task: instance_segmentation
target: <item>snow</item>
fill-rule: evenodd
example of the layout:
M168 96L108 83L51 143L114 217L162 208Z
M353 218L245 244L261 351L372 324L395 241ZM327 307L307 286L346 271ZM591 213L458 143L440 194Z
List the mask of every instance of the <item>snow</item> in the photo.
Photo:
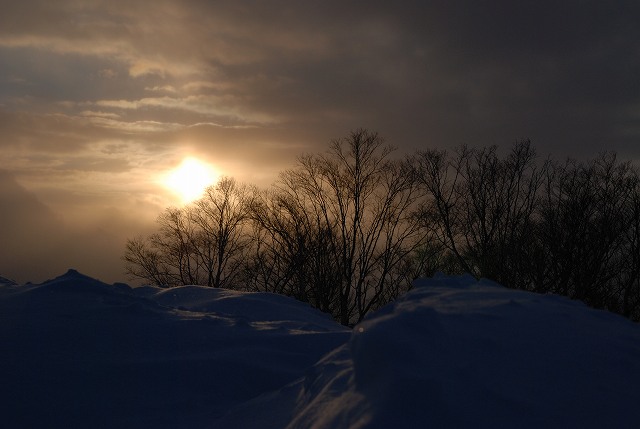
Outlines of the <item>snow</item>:
M2 369L0 412L2 428L25 427L184 428L207 427L232 406L294 380L328 351L348 340L349 331L307 305L281 296L266 294L245 294L193 286L169 290L151 288L133 289L123 285L108 285L71 270L65 275L38 285L26 285L22 287L0 287L0 358Z
M640 417L637 388L640 383L640 327L622 317L593 309L562 297L511 290L486 280L477 281L469 276L452 277L442 276L416 281L414 289L349 330L309 306L286 297L264 293L248 293L192 286L171 289L131 288L123 284L108 285L72 270L64 275L38 285L0 281L0 359L2 370L0 412L2 427L271 428L558 427L636 427Z
M0 287L5 286L17 286L17 283L14 281L10 279L5 278L1 276L0 277Z

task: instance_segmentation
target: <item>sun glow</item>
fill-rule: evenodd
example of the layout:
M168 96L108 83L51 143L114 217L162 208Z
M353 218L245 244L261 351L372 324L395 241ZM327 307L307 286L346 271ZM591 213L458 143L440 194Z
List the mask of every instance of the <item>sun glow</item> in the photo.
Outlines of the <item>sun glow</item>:
M218 175L212 167L204 162L192 157L184 159L180 165L166 175L162 181L165 186L180 197L183 203L187 203L200 197L203 193L206 187L214 183L217 179Z

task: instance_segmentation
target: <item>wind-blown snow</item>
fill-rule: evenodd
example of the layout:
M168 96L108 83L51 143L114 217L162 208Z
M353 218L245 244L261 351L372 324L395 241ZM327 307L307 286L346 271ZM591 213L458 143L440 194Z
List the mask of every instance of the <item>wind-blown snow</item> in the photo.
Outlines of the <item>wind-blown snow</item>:
M640 383L640 327L622 318L561 297L516 291L469 277L440 277L418 281L412 291L377 312L350 331L305 304L274 294L253 294L191 286L165 290L149 287L133 289L124 284L108 285L71 270L67 274L39 285L0 282L0 346L1 380L0 423L1 427L239 428L578 427L636 427L640 419L638 387Z

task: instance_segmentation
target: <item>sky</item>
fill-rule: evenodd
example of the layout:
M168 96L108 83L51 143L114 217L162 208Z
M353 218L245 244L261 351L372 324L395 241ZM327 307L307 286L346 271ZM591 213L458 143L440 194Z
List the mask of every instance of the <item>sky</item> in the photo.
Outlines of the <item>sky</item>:
M528 138L543 156L587 158L610 149L623 159L640 160L640 3L635 0L589 1L375 1L154 1L0 0L0 275L22 282L50 279L72 267L109 282L126 280L121 258L127 238L150 233L157 215L166 207L182 203L161 181L188 156L209 164L218 174L267 187L283 169L291 167L300 154L325 151L329 142L361 127L379 132L391 144L408 153L417 149L496 145L508 147L517 140Z

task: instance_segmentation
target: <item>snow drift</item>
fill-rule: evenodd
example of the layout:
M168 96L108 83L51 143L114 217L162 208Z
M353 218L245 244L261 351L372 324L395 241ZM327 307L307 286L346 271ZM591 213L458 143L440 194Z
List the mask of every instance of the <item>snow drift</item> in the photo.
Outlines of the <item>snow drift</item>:
M439 277L416 282L414 289L349 331L303 303L272 294L252 294L190 286L166 290L105 284L73 271L41 285L16 285L6 281L0 285L0 358L2 362L2 427L275 428L549 427L636 427L640 417L637 388L640 383L640 327L624 319L561 297L510 290L493 283L468 277Z
M545 296L507 289L487 281L476 282L470 275L456 278L444 277L416 282L414 290L379 311L356 327L348 342L324 358L295 383L243 405L225 417L220 427L244 427L255 421L273 422L260 427L286 428L493 427L636 427L640 418L637 389L640 378L640 333L638 326L616 315L587 308L580 303L556 296Z
M70 270L65 275L39 285L9 286L0 287L0 359L2 366L0 426L7 428L97 428L183 428L206 427L232 406L294 380L324 354L348 340L348 331L309 306L281 296L269 294L250 294L199 287L187 287L168 290L153 288L132 289L125 285L108 285Z

